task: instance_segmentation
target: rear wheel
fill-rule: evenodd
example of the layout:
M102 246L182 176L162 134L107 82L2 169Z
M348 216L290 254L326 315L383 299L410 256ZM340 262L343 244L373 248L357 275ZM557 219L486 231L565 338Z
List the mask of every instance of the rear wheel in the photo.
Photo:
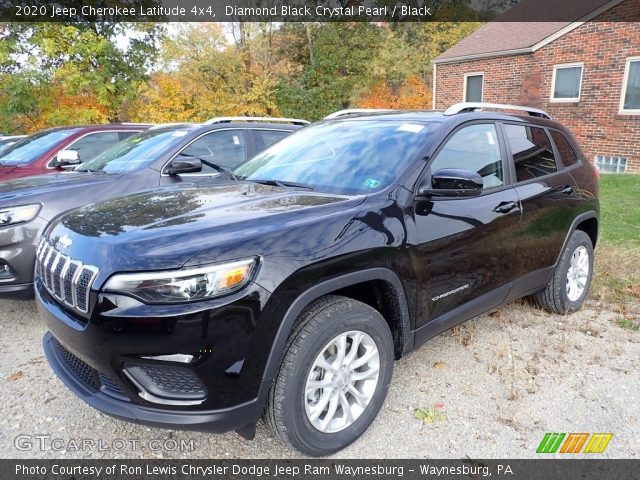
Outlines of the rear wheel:
M538 305L554 313L563 314L574 312L582 306L588 292L592 278L594 258L593 246L590 238L584 231L576 230L572 234L562 254L550 283L542 290L534 295L534 299Z
M265 415L266 422L275 435L294 448L312 456L322 456L338 451L356 440L370 425L384 402L392 374L393 364L393 341L388 325L379 312L365 304L346 297L327 296L314 303L301 314L297 325L288 342L284 359L272 387Z

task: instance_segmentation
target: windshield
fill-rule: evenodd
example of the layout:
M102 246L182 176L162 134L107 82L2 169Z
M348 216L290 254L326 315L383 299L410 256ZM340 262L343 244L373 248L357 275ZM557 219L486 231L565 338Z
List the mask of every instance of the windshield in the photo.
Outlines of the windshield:
M284 185L289 184L305 185L319 191L343 194L365 194L383 189L396 180L401 173L427 143L431 134L438 126L437 122L420 123L391 120L354 120L344 122L326 123L308 127L282 140L233 171L239 179L254 181L277 181Z
M102 171L108 173L127 173L141 169L155 162L175 144L181 142L182 138L188 134L189 130L182 128L151 130L131 136L109 148L92 160L76 166L75 171Z
M0 165L12 165L17 166L29 164L36 160L43 154L54 147L60 142L77 132L79 129L65 129L67 130L45 131L34 134L5 149L0 152Z

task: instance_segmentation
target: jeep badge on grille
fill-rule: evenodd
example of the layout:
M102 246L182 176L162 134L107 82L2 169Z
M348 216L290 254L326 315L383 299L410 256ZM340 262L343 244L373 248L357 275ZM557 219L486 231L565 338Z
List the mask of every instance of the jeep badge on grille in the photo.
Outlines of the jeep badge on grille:
M60 245L65 248L69 248L72 244L72 239L66 234L60 238L58 242L59 244Z

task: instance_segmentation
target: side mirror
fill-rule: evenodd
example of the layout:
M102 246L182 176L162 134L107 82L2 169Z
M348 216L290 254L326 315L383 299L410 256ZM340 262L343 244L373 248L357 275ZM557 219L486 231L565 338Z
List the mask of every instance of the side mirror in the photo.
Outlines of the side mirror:
M202 161L198 158L187 156L178 156L173 159L169 164L167 168L167 173L170 175L177 175L187 173L196 173L202 171Z
M426 182L418 189L418 195L428 197L436 196L459 197L470 197L479 195L482 191L483 187L483 180L479 173L473 171L461 169L441 169L432 175L430 184Z
M57 154L55 159L52 164L53 167L65 168L69 168L77 166L81 163L80 157L78 152L74 150L60 150Z

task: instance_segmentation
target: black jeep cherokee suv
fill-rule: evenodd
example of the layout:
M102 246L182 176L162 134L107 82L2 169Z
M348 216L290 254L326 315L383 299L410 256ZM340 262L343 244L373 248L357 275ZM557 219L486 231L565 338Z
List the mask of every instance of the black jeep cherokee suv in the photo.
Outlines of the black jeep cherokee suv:
M339 116L296 132L236 169L228 182L209 187L169 187L94 204L63 215L49 226L38 249L36 288L40 312L48 327L43 346L50 365L63 382L89 405L116 417L148 425L216 432L234 430L251 439L261 415L279 438L309 455L325 455L347 446L366 430L383 404L396 359L452 326L516 298L530 295L550 311L565 314L580 308L590 285L599 214L597 175L567 130L538 111L519 114L474 111L478 106L461 105L444 112L395 112Z

